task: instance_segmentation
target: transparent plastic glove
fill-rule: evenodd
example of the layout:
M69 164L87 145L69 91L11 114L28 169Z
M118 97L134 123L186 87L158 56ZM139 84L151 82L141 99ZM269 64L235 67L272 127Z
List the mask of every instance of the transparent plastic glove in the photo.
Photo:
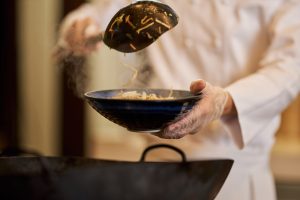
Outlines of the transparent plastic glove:
M60 60L65 58L70 55L79 56L85 56L96 50L100 47L100 43L102 39L102 34L99 25L97 21L99 17L96 9L90 4L87 4L82 6L78 9L74 11L67 15L60 26L59 39L55 49L53 55L56 60Z
M190 89L192 93L198 93L201 91L203 95L202 99L198 101L196 105L191 110L176 121L168 125L164 130L159 133L155 133L156 136L167 139L178 139L183 137L189 134L194 134L206 126L212 121L220 118L224 110L229 94L221 88L213 86L207 82L202 80L198 80L191 83Z

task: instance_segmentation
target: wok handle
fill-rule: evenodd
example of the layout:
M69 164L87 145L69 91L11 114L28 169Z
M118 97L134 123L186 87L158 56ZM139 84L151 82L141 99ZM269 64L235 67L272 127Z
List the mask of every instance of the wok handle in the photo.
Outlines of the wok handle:
M161 148L166 148L171 149L175 151L180 154L181 158L182 158L182 162L186 162L186 157L184 152L180 149L174 146L167 144L159 144L155 145L152 145L146 148L143 152L140 159L140 162L144 162L147 154L148 152L154 149Z

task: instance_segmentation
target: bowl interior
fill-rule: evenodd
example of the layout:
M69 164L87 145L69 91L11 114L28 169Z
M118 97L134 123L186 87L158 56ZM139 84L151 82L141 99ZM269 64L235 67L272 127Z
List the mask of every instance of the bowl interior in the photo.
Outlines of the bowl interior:
M119 89L115 90L111 90L95 91L86 93L85 96L89 103L96 111L109 120L131 131L138 132L158 132L166 125L191 109L194 105L201 97L201 95L192 95L189 91L179 90L155 89ZM161 97L169 97L170 95L174 98L170 99L143 100L139 99L119 99L112 98L123 92L130 92L135 91L138 93L146 92L148 94L154 94Z
M110 90L94 91L85 93L85 98L105 99L115 101L113 100L120 101L128 101L126 100L135 101L144 101L142 102L149 101L151 102L156 101L181 101L179 100L185 101L189 99L195 99L199 98L199 95L195 95L189 92L189 91L182 90L178 90L158 89L113 89L115 90ZM115 96L121 93L132 92L132 91L136 91L138 93L142 93L144 92L148 94L156 94L157 96L164 97L172 96L173 98L174 99L169 99L151 100L131 99L114 99Z

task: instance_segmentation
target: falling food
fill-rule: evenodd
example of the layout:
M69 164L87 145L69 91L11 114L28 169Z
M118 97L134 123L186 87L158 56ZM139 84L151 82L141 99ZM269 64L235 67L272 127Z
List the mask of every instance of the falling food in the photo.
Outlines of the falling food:
M125 87L127 87L133 84L133 83L137 78L138 74L138 70L136 69L135 68L135 67L128 65L124 63L123 64L123 65L131 70L132 70L133 74L131 78L124 86Z
M121 52L128 53L135 52L143 49L151 44L160 37L160 36L174 27L178 24L178 19L177 15L172 8L165 4L153 1L137 1L137 2L123 8L117 12L111 20L106 29L103 40L105 44L111 48Z

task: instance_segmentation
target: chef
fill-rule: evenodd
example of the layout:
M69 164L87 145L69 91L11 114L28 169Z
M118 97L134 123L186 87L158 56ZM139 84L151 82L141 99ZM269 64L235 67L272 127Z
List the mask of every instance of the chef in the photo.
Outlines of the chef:
M179 24L144 50L153 73L149 79L149 87L158 88L189 89L195 93L202 91L203 97L189 113L179 120L171 124L162 131L147 139L151 143L164 143L169 142L185 151L189 159L222 158L230 158L235 161L231 171L216 199L227 200L272 200L276 199L273 176L270 170L269 161L270 152L274 142L275 134L280 124L280 114L299 93L300 87L300 2L296 0L164 0L163 2L175 10L179 17ZM85 41L103 31L115 12L132 2L124 0L99 0L94 3L86 4L69 14L62 23L58 46L66 52L71 52L75 55L85 56L97 49L101 48L101 42L91 44Z

